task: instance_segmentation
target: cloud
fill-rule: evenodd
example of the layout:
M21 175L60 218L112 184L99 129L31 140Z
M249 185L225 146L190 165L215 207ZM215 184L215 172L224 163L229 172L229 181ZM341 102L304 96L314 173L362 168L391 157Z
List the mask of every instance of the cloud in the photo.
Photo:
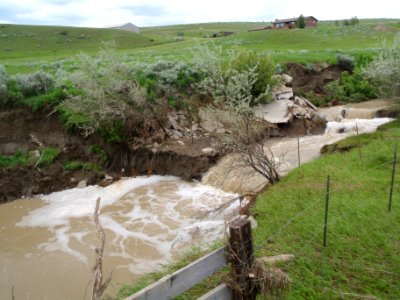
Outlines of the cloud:
M167 10L165 7L152 5L130 5L126 6L122 6L121 9L127 10L131 12L135 15L138 16L153 17L157 17L164 16L167 14Z

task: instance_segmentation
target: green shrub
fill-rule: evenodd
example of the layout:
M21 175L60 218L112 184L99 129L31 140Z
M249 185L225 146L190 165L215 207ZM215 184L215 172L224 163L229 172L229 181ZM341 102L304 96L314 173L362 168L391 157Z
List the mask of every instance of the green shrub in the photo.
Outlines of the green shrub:
M243 51L236 54L230 63L231 70L228 70L228 74L232 70L236 71L237 73L241 73L253 70L256 76L255 81L252 85L251 94L257 101L253 101L252 105L255 105L259 103L267 103L270 99L268 94L264 93L271 89L276 83L272 76L274 75L276 69L275 65L269 56L262 53L258 53L253 51Z
M152 101L157 98L167 96L176 97L178 93L186 94L190 94L193 92L193 88L204 78L206 72L192 64L188 64L183 62L169 61L160 60L153 64L144 65L140 67L136 75L138 81L141 86L146 88L148 99Z
M6 155L0 155L0 167L12 167L22 165L28 165L33 162L33 157L31 153L23 153L20 151L16 151L14 155L4 156Z
M111 121L106 121L102 122L98 128L98 131L103 138L107 141L110 142L120 143L126 141L126 138L122 132L124 126L122 122L118 120L114 121L110 120Z
M373 55L369 53L358 53L360 54L355 54L354 56L356 64L356 68L358 68L360 69L365 67L373 61L374 59Z
M74 171L79 170L83 168L84 163L80 161L70 161L72 162L68 162L63 165L63 169L66 171Z
M90 124L91 120L89 116L82 112L78 112L70 109L68 107L60 106L57 109L58 115L60 119L68 131L74 132L75 131Z
M382 48L379 52L376 58L367 66L363 70L363 75L367 77L372 83L376 88L380 96L389 98L392 97L400 97L400 33L398 33L394 40L393 45L388 45L384 44Z
M8 101L11 102L18 102L18 101L23 99L23 95L22 92L21 87L16 80L12 79L10 79L7 81L7 85Z
M41 167L46 166L51 164L59 154L60 152L60 150L56 148L48 147L43 150L39 159L37 163L37 165Z
M12 79L16 81L20 87L23 95L25 97L35 96L40 94L47 93L50 89L54 87L55 81L51 75L42 71L39 71L34 73L28 74L21 74L15 75Z
M349 22L350 24L350 25L354 26L358 24L359 24L359 18L358 20L357 16L355 16L351 18Z
M6 70L3 65L0 65L0 107L7 103L8 97L8 91L7 86L8 76Z
M102 149L99 145L95 144L90 147L90 153L91 153L98 156L99 157L104 161L102 162L108 162L109 160L109 154L105 151L107 150Z
M319 95L312 91L311 91L304 94L304 97L312 102L315 106L320 107L325 106L327 103L324 96Z
M351 102L362 101L371 99L376 98L376 90L370 83L360 72L356 72L351 75L346 71L342 73L342 74L339 82L335 81L328 84L324 88L327 95L326 98L327 101L334 100L338 100L346 102Z
M35 112L38 111L46 107L50 108L55 106L60 103L68 97L69 95L68 91L63 88L60 87L53 89L46 94L44 94L27 98L20 100L19 102L26 106L30 107L34 113Z
M146 100L146 92L139 86L134 77L134 68L122 61L112 49L106 47L100 51L100 56L93 58L87 55L80 55L80 61L81 69L74 73L72 73L68 79L81 93L76 96L72 96L67 99L58 107L63 121L69 129L79 129L82 134L86 137L99 130L103 136L107 136L109 140L121 140L121 135L119 135L120 126L117 124L124 124L133 111ZM111 130L108 134L106 130Z
M75 171L80 170L91 171L96 172L96 173L100 171L100 168L98 164L94 163L78 161L72 161L64 164L63 169L66 171Z
M341 68L349 72L351 72L354 70L355 64L355 59L353 56L342 54L341 55L340 53L336 55L337 63Z

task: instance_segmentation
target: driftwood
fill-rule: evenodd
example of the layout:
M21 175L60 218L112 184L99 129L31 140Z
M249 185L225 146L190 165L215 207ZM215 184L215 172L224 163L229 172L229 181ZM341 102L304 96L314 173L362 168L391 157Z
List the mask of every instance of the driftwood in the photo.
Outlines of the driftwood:
M103 258L105 242L105 233L103 228L99 221L98 213L100 204L100 198L96 199L96 204L94 214L94 219L98 233L100 237L101 242L100 243L100 247L95 247L96 257L95 264L92 269L94 277L93 281L94 279L92 294L92 300L100 300L102 295L110 282L112 277L112 273L110 273L103 283Z

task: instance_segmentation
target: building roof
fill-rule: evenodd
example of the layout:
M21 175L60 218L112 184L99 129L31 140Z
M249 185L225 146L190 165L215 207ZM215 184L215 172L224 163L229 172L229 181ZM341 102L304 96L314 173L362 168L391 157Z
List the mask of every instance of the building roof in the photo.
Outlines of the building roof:
M283 23L296 22L298 20L298 16L297 18L281 19L274 19L276 20L272 22L273 24L276 23ZM315 17L311 16L305 16L304 18L306 19L311 18L316 19L314 20L318 21Z

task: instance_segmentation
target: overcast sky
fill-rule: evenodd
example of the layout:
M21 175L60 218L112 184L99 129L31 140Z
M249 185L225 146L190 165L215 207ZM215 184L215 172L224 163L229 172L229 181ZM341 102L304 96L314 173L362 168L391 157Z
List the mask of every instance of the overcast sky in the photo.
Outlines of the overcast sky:
M13 0L0 0L0 23L32 24L101 27L131 22L139 26L148 26L227 21L270 21L276 18L285 18L296 17L301 14L313 16L320 20L332 20L349 18L353 16L360 18L400 18L400 0L333 0L329 1L319 0L247 0L243 1L227 0L200 0L196 1L186 0Z

